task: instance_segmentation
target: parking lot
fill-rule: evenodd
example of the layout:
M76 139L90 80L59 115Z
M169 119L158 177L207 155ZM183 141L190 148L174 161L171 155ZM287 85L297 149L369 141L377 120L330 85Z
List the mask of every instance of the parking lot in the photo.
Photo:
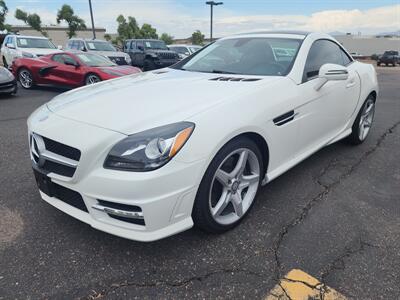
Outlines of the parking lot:
M323 149L262 189L250 214L236 229L222 235L212 235L193 229L172 237L152 243L139 243L123 239L95 230L50 206L41 200L32 174L29 156L26 119L33 110L63 91L56 88L37 88L31 92L20 89L16 96L0 100L0 299L28 298L61 299L83 298L88 299L147 298L265 298L281 277L291 270L299 269L311 275L349 299L400 299L400 293L400 112L400 68L378 68L380 91L373 129L365 143L357 147L340 142Z

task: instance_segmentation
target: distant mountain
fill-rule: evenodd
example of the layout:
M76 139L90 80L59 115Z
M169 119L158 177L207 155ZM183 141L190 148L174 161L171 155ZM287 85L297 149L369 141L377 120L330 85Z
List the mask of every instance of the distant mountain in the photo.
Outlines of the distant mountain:
M338 31L333 31L335 32L330 32L329 35L334 36L341 36L346 35L346 33Z
M400 37L400 30L392 32L383 32L376 35L378 36L395 36Z

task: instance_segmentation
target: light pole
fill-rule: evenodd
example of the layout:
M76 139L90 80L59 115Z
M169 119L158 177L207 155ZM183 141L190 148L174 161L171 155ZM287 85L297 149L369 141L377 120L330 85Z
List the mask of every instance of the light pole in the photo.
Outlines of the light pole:
M222 3L224 2L207 1L206 4L209 5L210 5L210 42L212 42L213 36L213 6L216 6L224 4Z
M89 5L91 18L92 28L93 35L93 39L96 39L96 34L95 32L94 21L92 7L91 0L89 0Z

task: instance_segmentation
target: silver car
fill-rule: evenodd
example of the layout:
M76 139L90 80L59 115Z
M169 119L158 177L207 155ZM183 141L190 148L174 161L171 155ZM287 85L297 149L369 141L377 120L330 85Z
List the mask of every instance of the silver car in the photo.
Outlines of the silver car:
M115 63L119 65L131 65L131 59L129 55L123 52L119 51L110 43L106 41L97 39L90 39L74 38L69 40L66 46L66 49L71 50L77 50L99 54L108 58Z

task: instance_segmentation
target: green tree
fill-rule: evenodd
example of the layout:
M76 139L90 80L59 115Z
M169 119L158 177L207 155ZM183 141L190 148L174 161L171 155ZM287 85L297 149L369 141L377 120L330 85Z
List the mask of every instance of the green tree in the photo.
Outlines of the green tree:
M141 36L139 27L135 18L129 16L127 21L126 19L123 15L119 15L117 18L118 28L117 27L118 36L116 39L117 42L121 44L127 39L138 38L142 37Z
M204 41L204 36L205 38L204 34L202 34L200 30L196 30L195 33L194 31L191 38L192 44L197 45L203 45Z
M41 35L47 36L47 32L44 31L42 27L42 24L41 19L39 15L35 13L31 14L26 13L28 12L23 11L20 9L16 9L15 14L15 18L24 22L35 30L41 33L43 34Z
M160 38L162 40L168 45L172 44L173 42L174 37L166 33L163 33Z
M76 31L84 29L86 29L86 26L84 20L74 14L72 7L66 4L64 4L58 12L57 15L57 22L59 25L61 21L65 21L68 25L67 36L70 38L76 36Z
M11 31L11 26L7 24L3 23L5 22L5 18L8 12L8 8L6 5L5 1L1 0L0 1L0 30L4 30Z
M140 31L141 38L150 39L158 39L158 35L155 28L153 28L150 24L144 23L141 28Z
M112 39L111 35L106 33L105 35L104 33L104 39L107 41L111 41Z

